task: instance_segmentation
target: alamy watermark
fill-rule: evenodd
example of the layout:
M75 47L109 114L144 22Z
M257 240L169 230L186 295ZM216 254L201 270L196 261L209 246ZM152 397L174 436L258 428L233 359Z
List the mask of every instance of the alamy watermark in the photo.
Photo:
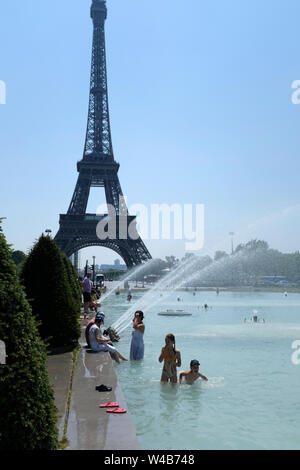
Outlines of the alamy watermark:
M187 251L196 251L202 249L204 244L204 204L174 204L170 205L166 204L151 204L150 209L146 206L142 204L132 204L127 211L126 199L120 196L118 215L114 206L104 204L98 207L97 211L97 215L104 215L107 211L107 216L103 217L99 222L97 226L97 237L101 240L113 239L136 240L140 237L144 240L186 240L185 247ZM128 214L137 214L134 218Z
M291 100L293 104L298 105L300 104L300 80L296 80L292 82L291 88L295 90L292 94L291 96Z
M291 348L295 350L292 355L291 358L292 363L295 365L300 365L300 340L295 340L292 344Z
M6 364L6 347L4 341L0 340L0 365L2 365Z
M2 104L6 104L6 83L4 81L0 80L0 105Z

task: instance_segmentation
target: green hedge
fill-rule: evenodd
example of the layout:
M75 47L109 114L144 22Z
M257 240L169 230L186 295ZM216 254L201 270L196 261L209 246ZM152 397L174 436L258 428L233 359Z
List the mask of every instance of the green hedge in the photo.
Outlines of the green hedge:
M78 308L80 309L82 305L82 288L81 283L80 283L78 278L78 274L75 269L69 258L62 253L63 259L67 274L68 281L71 288L72 294L74 299L76 300Z
M58 432L56 426L56 412L54 401L53 391L50 385L46 367L47 358L45 345L40 338L36 322L19 281L16 272L16 267L12 260L10 251L0 226L0 339L6 343L7 364L0 367L0 450L51 450L57 448L58 440Z
M80 333L79 317L80 313L81 302L73 284L77 281L72 280L72 273L68 273L64 256L51 237L42 235L27 257L22 269L21 278L26 290L27 297L31 305L33 313L40 322L39 330L42 338L48 342L51 347L57 347L73 345L77 344Z

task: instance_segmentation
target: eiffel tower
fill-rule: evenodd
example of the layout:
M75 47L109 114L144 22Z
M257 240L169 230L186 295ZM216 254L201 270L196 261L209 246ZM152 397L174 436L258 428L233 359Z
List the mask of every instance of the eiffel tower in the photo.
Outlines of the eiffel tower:
M92 246L102 246L113 250L122 257L128 268L133 267L149 260L151 256L136 230L136 217L129 215L118 177L119 164L115 161L113 152L109 114L107 80L105 37L105 21L107 17L106 0L93 0L91 8L91 16L94 28L92 54L89 106L87 129L84 151L82 160L77 163L78 179L67 214L60 215L60 227L55 239L56 243L67 256L76 255L80 249ZM87 214L86 211L91 187L104 187L108 210L108 214ZM107 238L97 236L97 228L101 223L106 228ZM108 223L114 216L115 230L113 236L109 236ZM126 236L130 230L131 236ZM126 235L124 235L124 223Z

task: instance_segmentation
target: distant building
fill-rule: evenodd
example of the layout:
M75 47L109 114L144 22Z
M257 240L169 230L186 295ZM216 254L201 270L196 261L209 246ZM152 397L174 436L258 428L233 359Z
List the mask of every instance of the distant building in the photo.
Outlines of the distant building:
M286 276L275 275L273 276L259 276L255 284L257 288L258 287L292 287L293 283L289 281L286 277Z
M121 271L125 271L127 270L127 266L122 264L121 263L119 259L118 259L116 260L115 260L113 265L106 264L102 264L100 267L100 270L104 272L111 271L109 270Z

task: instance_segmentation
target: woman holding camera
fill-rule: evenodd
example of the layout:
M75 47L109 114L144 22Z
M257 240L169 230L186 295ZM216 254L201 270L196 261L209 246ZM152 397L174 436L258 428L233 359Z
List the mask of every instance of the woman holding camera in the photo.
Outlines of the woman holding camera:
M143 311L136 311L134 316L133 323L133 330L130 351L130 360L139 360L143 359L144 355L144 342L143 338L145 329L145 326L143 322L144 316Z

